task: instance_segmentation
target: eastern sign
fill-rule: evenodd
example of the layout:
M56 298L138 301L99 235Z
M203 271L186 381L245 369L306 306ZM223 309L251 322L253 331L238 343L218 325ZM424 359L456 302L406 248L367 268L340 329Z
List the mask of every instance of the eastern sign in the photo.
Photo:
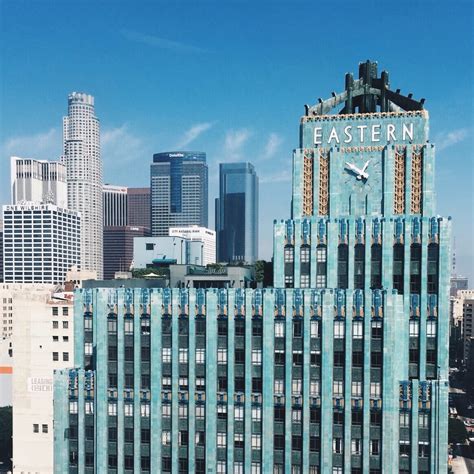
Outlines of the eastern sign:
M392 123L383 124L361 125L347 125L341 129L340 127L333 126L329 129L321 127L314 127L314 145L338 145L342 143L348 145L352 145L354 141L358 144L394 142L401 141L412 141L414 138L414 125L412 122L397 125Z

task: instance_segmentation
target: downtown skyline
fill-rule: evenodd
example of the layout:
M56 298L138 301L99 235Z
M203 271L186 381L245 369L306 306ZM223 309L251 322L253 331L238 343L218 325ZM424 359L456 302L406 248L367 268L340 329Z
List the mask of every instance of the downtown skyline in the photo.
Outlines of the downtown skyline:
M453 216L458 272L473 278L472 219L472 105L469 91L472 83L472 40L467 34L472 13L467 2L450 8L447 3L432 3L427 10L424 2L408 4L393 13L393 22L418 33L400 38L397 28L385 28L375 44L353 26L365 20L365 14L349 6L347 19L341 19L337 29L328 22L318 22L318 35L310 27L313 19L340 16L345 10L340 3L315 7L300 3L308 16L279 4L272 9L235 3L223 7L209 2L200 8L186 3L186 13L178 18L167 4L143 4L139 13L123 2L112 12L104 5L97 5L87 25L69 15L71 7L20 3L1 5L3 21L0 36L4 44L0 148L3 167L7 169L10 155L55 160L61 155L61 118L65 113L66 96L75 89L95 96L97 114L101 120L102 155L104 162L104 182L125 186L147 186L149 182L149 163L153 154L171 149L199 149L207 152L209 168L209 226L213 229L213 202L218 193L218 162L249 161L254 164L260 179L260 256L269 260L271 252L271 222L289 215L288 201L291 191L291 175L287 172L297 134L293 124L305 113L301 104L317 102L316 94L329 95L349 65L370 58L379 62L379 66L397 72L390 78L403 92L425 97L431 120L431 139L437 146L438 213ZM9 203L8 172L1 174L0 202ZM452 34L448 37L430 33L450 22ZM33 39L39 24L48 25L51 31L37 40ZM86 47L90 54L79 62L76 57ZM336 32L349 31L350 42ZM68 35L68 29L80 32L75 39ZM272 193L272 185L279 183L280 193ZM92 8L90 3L80 2L84 9ZM451 87L454 70L457 86ZM55 74L61 64L63 74ZM405 76L399 73L408 66ZM23 23L15 21L21 14ZM161 21L153 22L153 14ZM27 51L25 60L20 51ZM207 17L210 9L215 15Z

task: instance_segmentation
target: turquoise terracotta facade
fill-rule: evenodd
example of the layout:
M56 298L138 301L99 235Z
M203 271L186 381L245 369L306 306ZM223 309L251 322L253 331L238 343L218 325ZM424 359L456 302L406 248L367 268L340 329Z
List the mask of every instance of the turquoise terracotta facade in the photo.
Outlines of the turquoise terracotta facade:
M315 474L439 473L447 471L449 271L451 220L436 215L434 177L435 146L429 142L429 116L422 103L389 91L387 72L378 78L373 63L364 63L359 81L346 77L346 91L308 109L301 121L299 148L293 154L292 219L274 222L274 289L158 289L98 288L75 291L75 369L58 371L55 376L55 473L190 473ZM330 115L327 111L345 102L343 111Z

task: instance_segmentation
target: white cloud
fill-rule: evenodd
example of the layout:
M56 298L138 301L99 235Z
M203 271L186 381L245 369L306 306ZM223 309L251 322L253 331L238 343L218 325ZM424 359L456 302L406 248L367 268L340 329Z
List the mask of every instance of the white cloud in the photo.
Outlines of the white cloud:
M213 124L209 122L205 122L203 123L199 123L194 125L184 133L178 144L171 148L182 149L186 147L196 139L203 133L211 128Z
M275 173L269 174L264 175L260 176L259 180L261 184L274 183L288 182L291 181L292 176L291 175L291 170L283 170L285 171L280 171Z
M261 157L262 160L270 159L271 158L275 155L283 141L283 139L277 134L272 132L269 136L267 142L265 146L264 151Z
M130 131L127 123L118 127L102 129L101 134L101 156L104 162L113 165L119 165L129 163L135 160L151 159L151 155L148 151L143 139Z
M15 136L7 139L2 148L2 157L7 158L11 156L28 157L39 159L58 160L62 151L62 137L58 128L52 128L47 131L41 132L30 135Z
M235 130L229 130L226 132L224 144L224 152L221 161L230 161L237 160L241 159L242 155L242 149L251 136L253 134L247 129L239 129Z
M460 128L462 129L454 130L442 135L436 140L437 148L439 151L447 148L458 143L463 141L468 135L469 130L466 128Z
M205 49L180 42L167 39L152 35L143 34L136 31L123 29L121 33L125 38L131 41L162 49L170 50L175 52L188 53L204 53L208 51Z

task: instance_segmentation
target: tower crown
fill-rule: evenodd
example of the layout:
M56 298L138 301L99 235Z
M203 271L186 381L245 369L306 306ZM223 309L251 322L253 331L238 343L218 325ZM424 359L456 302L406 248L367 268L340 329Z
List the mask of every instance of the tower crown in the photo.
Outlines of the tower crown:
M384 70L378 78L377 73L377 62L368 61L359 63L359 79L355 80L352 73L345 74L345 90L338 94L332 92L332 97L325 100L318 98L318 104L311 106L305 105L305 116L311 116L326 115L341 104L345 104L338 114L344 114L386 112L419 111L423 109L425 99L414 100L411 93L406 96L402 95L399 88L395 92L389 89L389 73Z

